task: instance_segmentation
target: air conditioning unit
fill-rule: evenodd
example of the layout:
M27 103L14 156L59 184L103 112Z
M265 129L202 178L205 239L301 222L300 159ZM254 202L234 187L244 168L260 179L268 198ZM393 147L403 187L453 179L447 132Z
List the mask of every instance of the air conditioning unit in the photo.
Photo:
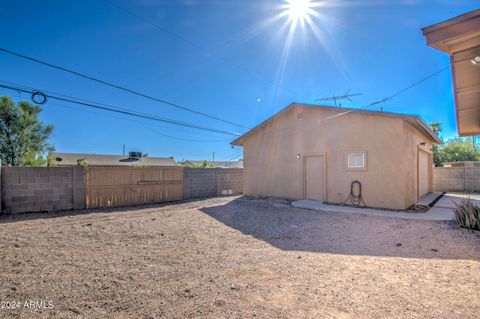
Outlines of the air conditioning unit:
M129 159L141 159L142 155L142 152L129 152Z

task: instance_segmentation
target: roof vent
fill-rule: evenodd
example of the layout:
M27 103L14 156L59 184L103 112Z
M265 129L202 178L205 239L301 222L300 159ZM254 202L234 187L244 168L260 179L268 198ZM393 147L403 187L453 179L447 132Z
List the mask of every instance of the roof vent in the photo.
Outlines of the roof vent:
M137 159L137 160L141 158L142 158L142 153L140 152L129 152L129 159Z

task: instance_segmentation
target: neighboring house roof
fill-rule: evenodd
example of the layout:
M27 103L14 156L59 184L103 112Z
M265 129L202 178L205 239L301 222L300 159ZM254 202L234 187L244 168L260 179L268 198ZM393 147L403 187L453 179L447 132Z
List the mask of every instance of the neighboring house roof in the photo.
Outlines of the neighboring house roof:
M276 117L290 109L295 108L308 108L312 109L336 111L339 113L344 113L346 117L348 113L357 113L377 116L380 117L384 117L399 118L409 123L425 136L435 143L441 143L441 141L428 124L425 123L419 116L388 112L374 111L370 110L339 107L325 106L309 104L293 103L288 106L253 128L230 143L233 145L243 145L244 139L260 129L265 127L267 123ZM334 121L334 118L330 119Z
M240 161L207 161L207 162L211 167L222 168L243 168L243 160L238 160ZM202 166L205 161L199 160L187 160L183 162L182 161L182 166Z
M78 165L78 160L83 160L88 166L179 166L173 158L153 157L149 157L147 156L136 159L127 157L129 155L113 155L93 154L71 153L49 153L49 159L53 165L64 166L73 166Z

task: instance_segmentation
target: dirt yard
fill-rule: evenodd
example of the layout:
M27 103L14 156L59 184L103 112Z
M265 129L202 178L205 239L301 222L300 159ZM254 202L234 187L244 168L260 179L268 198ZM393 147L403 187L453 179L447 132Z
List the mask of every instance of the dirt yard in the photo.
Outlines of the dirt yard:
M15 309L0 309L0 318L54 317L61 318L385 318L477 318L480 311L480 234L457 229L452 224L344 214L328 214L291 208L285 202L237 197L228 197L170 205L74 213L18 215L0 218L0 295L3 307L12 301L20 303ZM44 310L25 309L25 301L36 301Z

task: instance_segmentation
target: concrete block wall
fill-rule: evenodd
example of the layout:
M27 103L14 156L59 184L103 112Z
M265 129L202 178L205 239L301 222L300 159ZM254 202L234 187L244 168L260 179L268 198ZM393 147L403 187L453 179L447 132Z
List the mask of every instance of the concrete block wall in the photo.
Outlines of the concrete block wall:
M2 187L1 191L2 207L3 211L9 213L32 212L42 212L85 208L85 188L84 169L80 167L55 167L51 168L45 167L2 167L1 179Z
M74 167L2 167L0 171L0 201L2 211L8 213L41 212L77 209L84 209L86 205L86 188L85 179L86 169L76 166ZM243 169L228 169L216 168L210 169L184 168L183 172L184 182L184 199L190 198L225 195L235 195L243 193Z
M474 180L473 185L474 189L476 192L480 192L480 167L474 167L473 170L473 176Z
M224 169L218 168L216 173L217 179L217 195L237 195L243 193L243 169Z
M235 195L243 193L243 169L206 168L192 168L184 167L184 199L220 195Z
M441 192L455 191L460 192L476 192L480 191L480 169L472 166L466 166L464 167L439 167L433 168L433 190Z

